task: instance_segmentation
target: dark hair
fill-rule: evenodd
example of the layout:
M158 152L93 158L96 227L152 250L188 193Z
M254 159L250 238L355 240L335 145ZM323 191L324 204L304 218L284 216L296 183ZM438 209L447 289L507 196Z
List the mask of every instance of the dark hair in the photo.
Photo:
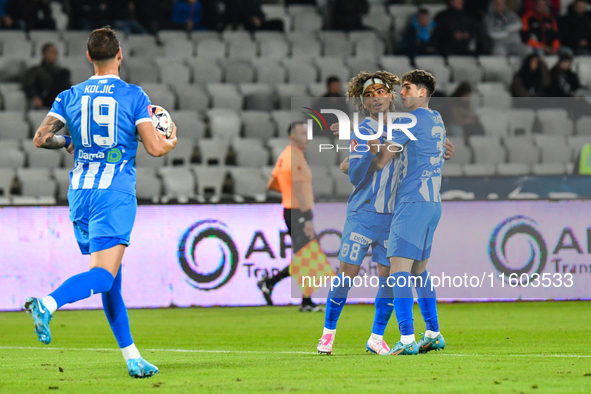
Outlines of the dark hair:
M422 70L414 70L407 73L402 76L402 83L407 82L414 84L419 88L425 88L427 91L427 96L431 97L435 91L436 85L436 80L434 76L429 72Z
M467 94L471 94L472 92L472 88L470 84L470 83L464 81L459 84L455 90L450 96L451 97L463 97Z
M334 76L329 76L326 81L326 84L327 86L334 82L341 82L339 78L338 77L333 75Z
M429 13L428 9L424 8L421 8L419 9L417 14L419 15L424 14L429 15Z
M41 51L42 55L45 55L46 51L47 51L51 48L56 46L53 43L49 42L42 45Z
M306 125L306 123L305 122L300 120L301 121L295 121L289 124L287 132L288 132L288 136L291 136L291 132L298 126L296 125Z
M94 30L90 35L87 42L87 48L90 56L93 61L103 61L112 59L116 56L120 46L119 41L115 32L109 25L102 28Z

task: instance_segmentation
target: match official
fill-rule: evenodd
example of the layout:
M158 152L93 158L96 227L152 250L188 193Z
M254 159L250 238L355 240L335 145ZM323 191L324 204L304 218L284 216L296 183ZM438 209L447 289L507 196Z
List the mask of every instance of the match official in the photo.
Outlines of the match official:
M315 237L315 232L312 220L313 218L312 210L314 202L313 197L312 174L304 155L304 152L308 146L307 129L305 122L299 121L291 123L288 129L290 143L280 155L267 185L267 189L279 191L282 195L282 203L284 207L284 218L292 240L292 255L296 253ZM268 305L273 305L271 294L275 285L283 279L290 276L290 264L276 275L270 278L264 278L257 283ZM310 297L303 297L300 311L310 312L321 311L324 309L313 303Z

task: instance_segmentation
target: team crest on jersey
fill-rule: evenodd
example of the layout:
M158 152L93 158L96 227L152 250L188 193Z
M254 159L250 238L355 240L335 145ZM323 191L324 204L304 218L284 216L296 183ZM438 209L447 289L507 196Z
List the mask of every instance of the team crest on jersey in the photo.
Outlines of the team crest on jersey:
M350 151L352 152L356 152L358 145L358 144L357 140L353 139L351 139L350 144Z

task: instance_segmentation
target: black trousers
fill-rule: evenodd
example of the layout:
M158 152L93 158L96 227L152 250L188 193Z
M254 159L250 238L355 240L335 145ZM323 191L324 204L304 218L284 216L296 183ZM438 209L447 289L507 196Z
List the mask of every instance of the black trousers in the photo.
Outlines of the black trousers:
M284 208L284 219L289 231L291 239L292 245L292 253L295 254L309 242L309 238L305 235L304 230L304 221L299 221L304 217L299 209L290 209Z

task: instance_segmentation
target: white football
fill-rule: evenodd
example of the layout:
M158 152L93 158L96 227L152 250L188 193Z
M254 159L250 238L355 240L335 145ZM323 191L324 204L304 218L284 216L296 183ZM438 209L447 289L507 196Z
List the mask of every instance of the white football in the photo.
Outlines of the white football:
M172 119L168 111L161 107L157 105L150 105L149 109L152 120L153 125L156 130L166 138L170 138L172 132L173 126ZM136 130L135 134L138 141L143 143L141 136Z

